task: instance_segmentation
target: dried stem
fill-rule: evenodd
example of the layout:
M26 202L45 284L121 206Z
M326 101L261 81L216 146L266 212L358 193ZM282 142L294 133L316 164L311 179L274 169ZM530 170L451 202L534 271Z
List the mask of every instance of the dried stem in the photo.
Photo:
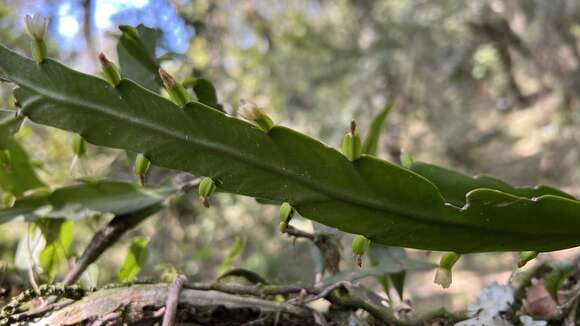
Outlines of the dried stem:
M160 210L161 205L156 205L133 213L115 216L104 228L96 232L81 256L78 260L75 265L66 276L63 282L65 286L69 286L77 282L83 272L103 254L103 252L115 244L123 234L132 229L148 217Z

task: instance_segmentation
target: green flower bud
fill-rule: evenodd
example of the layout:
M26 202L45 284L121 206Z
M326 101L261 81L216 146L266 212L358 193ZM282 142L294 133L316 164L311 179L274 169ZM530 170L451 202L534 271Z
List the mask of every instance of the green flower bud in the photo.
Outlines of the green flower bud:
M400 156L401 165L404 167L408 169L410 169L414 163L414 161L411 155L405 152L402 152Z
M2 206L5 208L13 207L12 206L14 203L16 198L15 197L12 193L6 191L2 193Z
M115 87L120 83L121 77L119 70L116 65L112 62L101 52L98 57L101 65L101 70L102 74L107 81Z
M181 83L176 82L172 76L167 73L164 69L160 68L159 73L161 79L171 99L174 103L180 107L184 106L191 101L190 97L186 90Z
M280 222L279 225L279 229L280 233L284 233L286 232L288 227L288 223L284 222Z
M31 49L32 55L34 59L37 63L41 63L46 59L47 55L47 48L46 44L44 40L38 40L34 39L31 43Z
M362 257L365 253L370 245L371 241L365 237L361 235L356 235L353 240L351 245L352 247L352 251L355 255L356 262L359 267L362 267Z
M241 104L238 110L238 114L243 118L247 120L255 123L258 127L266 132L273 128L274 124L272 120L260 109L259 109L255 103L243 100L241 100L240 103Z
M75 134L73 139L72 146L73 151L77 157L83 157L86 153L87 149L86 146L86 142L83 137L77 134Z
M279 215L280 221L285 223L289 223L295 212L294 208L289 204L289 203L285 202L280 206Z
M47 49L46 44L44 39L48 28L49 19L38 14L34 14L33 16L27 15L25 17L25 26L27 34L32 38L31 47L33 58L39 63L43 62L47 56Z
M452 280L452 272L451 270L454 265L459 259L460 255L454 252L447 252L441 256L440 261L439 267L437 271L434 279L434 283L441 285L443 288L447 288L451 286Z
M343 139L342 147L342 151L345 156L351 161L353 161L357 159L361 156L362 152L362 143L360 138L356 131L356 122L352 119L350 128L350 132L345 135Z
M536 258L539 254L538 252L534 251L523 251L525 252L520 252L519 255L518 267L520 268L524 266L530 261Z
M209 202L208 198L216 191L216 185L214 181L210 178L209 177L205 177L200 183L198 189L199 194L201 198L203 206L207 208L209 207Z
M146 176L151 164L149 160L144 155L140 153L136 157L134 169L135 173L139 178L140 184L143 185L145 184L145 176Z

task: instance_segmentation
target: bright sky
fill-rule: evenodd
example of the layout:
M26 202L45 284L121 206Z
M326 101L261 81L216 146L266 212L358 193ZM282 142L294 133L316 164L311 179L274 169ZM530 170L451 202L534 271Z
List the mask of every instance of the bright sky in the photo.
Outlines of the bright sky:
M150 27L160 28L164 33L164 43L168 50L176 52L185 52L189 45L189 39L193 31L191 27L187 26L177 14L169 0L93 0L93 27L101 31L116 30L115 25L122 24L135 25L142 23ZM74 49L82 48L84 41L81 35L83 13L80 1L72 0L62 0L55 6L38 1L33 1L26 6L24 14L37 12L52 17L51 31L55 32L55 38L63 48Z
M111 17L115 14L125 9L130 8L140 9L146 6L150 0L99 0L95 2L94 13L94 22L97 28L102 29L108 29L112 24ZM60 5L58 11L59 20L58 21L58 31L61 36L67 38L71 38L76 36L80 29L80 16L74 11L69 2L65 2Z

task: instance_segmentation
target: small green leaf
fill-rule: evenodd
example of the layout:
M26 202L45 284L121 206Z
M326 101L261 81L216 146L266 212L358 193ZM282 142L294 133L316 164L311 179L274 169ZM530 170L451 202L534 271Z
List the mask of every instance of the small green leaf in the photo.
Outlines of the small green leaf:
M221 275L225 273L230 267L231 265L236 259L243 251L245 247L245 242L246 241L241 238L236 238L235 242L234 243L230 248L226 257L223 261L218 271L218 274Z
M46 241L46 245L40 253L39 258L39 262L40 266L50 282L52 282L63 265L66 261L69 254L69 249L73 239L73 230L74 222L69 220L59 219L43 219L35 221Z
M119 281L125 283L132 282L139 273L143 267L147 263L148 257L148 248L147 248L149 240L145 238L135 238L131 244L128 251L123 263L117 275Z
M223 112L223 107L219 104L216 90L213 84L208 80L204 78L192 78L183 82L183 84L186 88L192 86L195 94L199 102L218 110Z
M142 86L154 92L158 93L163 85L158 74L159 66L158 60L155 57L155 50L161 37L161 31L157 29L152 29L141 24L136 27L137 34L134 33L135 28L131 26L119 26L122 32L117 46L117 50L122 77L130 79L136 82Z
M374 118L371 124L370 129L365 139L363 146L362 153L372 155L377 155L378 145L382 127L390 111L394 104L394 102L391 102Z

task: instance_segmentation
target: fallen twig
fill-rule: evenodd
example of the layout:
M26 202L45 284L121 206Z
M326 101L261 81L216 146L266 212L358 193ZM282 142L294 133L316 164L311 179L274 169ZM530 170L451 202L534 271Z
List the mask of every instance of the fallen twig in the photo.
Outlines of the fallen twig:
M165 312L162 324L162 326L174 326L175 324L177 310L177 306L179 301L179 296L183 287L184 283L187 282L187 278L183 275L179 275L170 286L168 291L165 308Z

